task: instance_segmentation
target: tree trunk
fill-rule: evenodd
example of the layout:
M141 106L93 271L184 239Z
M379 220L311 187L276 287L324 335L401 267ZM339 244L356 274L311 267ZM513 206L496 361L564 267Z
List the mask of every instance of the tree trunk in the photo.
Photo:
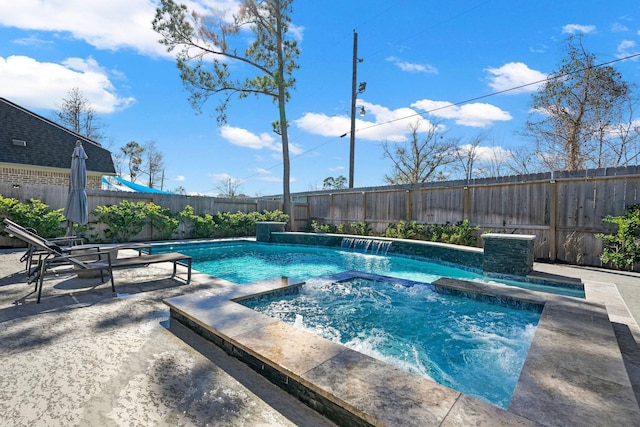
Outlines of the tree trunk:
M277 24L276 35L278 62L278 68L276 77L278 86L278 100L279 118L281 134L283 161L283 212L289 216L289 221L286 227L288 231L295 230L294 214L291 203L290 188L290 163L288 141L288 126L286 114L286 88L284 76L284 64L285 60L283 50L283 32L281 8L278 1L276 9L278 15L276 20Z

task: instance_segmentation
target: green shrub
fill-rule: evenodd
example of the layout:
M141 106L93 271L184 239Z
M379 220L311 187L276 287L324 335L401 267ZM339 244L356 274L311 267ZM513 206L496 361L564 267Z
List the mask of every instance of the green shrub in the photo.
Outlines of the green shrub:
M385 237L404 239L414 239L421 240L423 239L425 226L414 221L410 223L404 221L400 221L395 224L390 224L387 228L384 233Z
M475 246L477 239L475 233L480 227L472 227L467 219L454 224L448 223L442 224L421 224L415 221L409 223L402 221L395 224L390 224L385 231L384 236L392 238L420 240L470 246Z
M21 203L18 199L12 198L5 198L0 195L0 217L10 219L24 227L34 229L38 235L47 238L61 237L65 232L65 218L63 214L63 209L53 210L41 201L36 199L29 199L26 203Z
M144 209L146 214L154 236L160 239L170 239L178 229L179 225L179 220L173 217L173 216L169 209L162 207L151 202L150 202L145 205Z
M458 245L475 246L478 237L473 233L480 228L476 226L472 227L469 221L465 219L465 220L459 222L449 228L448 239L445 243L455 244Z
M122 200L119 205L101 206L97 206L91 213L97 218L97 222L105 224L107 228L104 231L105 238L109 241L125 242L131 240L131 237L136 236L148 222L148 212L144 202L140 202L132 203L126 200Z
M248 215L241 212L234 213L228 212L218 212L214 217L214 221L216 225L214 233L215 237L228 237L243 236L255 234L255 221L252 222ZM250 232L251 224L253 224L253 233Z
M609 234L599 233L594 236L603 240L605 245L600 256L601 261L605 263L610 263L619 269L632 270L635 262L640 261L640 205L628 206L625 214L621 216L614 216L608 215L601 220L607 223L616 224L618 228L615 234Z
M278 209L273 211L264 211L261 213L256 213L257 217L256 221L263 221L284 222L288 222L289 216Z
M214 232L214 237L233 237L252 236L256 234L256 222L268 221L287 222L290 217L278 210L273 211L253 212L246 213L240 212L233 213L229 212L219 212L213 217L216 226Z
M179 217L188 221L193 225L192 233L192 237L199 238L207 238L212 237L216 226L212 215L208 214L200 215L195 215L193 208L189 205L187 205L182 212L179 213Z
M193 225L192 236L198 238L221 237L238 237L255 235L256 231L256 222L267 221L288 222L288 216L279 210L247 213L239 212L234 213L228 212L219 212L214 215L208 214L196 215L191 206L187 205L183 211L179 214L180 218L187 220Z
M340 224L341 225L327 224L319 224L316 220L312 220L310 224L310 231L314 233L325 233L340 234L344 234L344 225Z
M367 222L361 221L357 222L352 222L350 225L351 233L355 235L367 236L371 234L371 228L370 226Z

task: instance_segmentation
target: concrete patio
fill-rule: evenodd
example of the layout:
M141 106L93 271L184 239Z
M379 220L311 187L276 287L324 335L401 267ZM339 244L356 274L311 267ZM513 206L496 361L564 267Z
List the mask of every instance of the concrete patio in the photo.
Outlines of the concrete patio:
M45 283L42 304L36 304L32 285L28 285L19 260L22 251L0 250L0 424L8 426L118 426L122 425L311 426L329 426L333 424L220 349L178 324L168 325L169 309L162 301L168 298L202 292L213 295L230 284L196 272L190 285L170 279L170 267L159 265L114 272L118 298L112 297L109 284L97 285L99 279L77 279L72 274L49 278ZM625 368L636 398L640 395L640 330L637 323L640 318L640 274L543 264L535 264L537 273L580 278L590 282L595 292L588 296L592 301L604 304L621 348ZM489 417L478 425L493 425ZM554 425L553 419L538 425ZM575 425L585 425L577 419Z

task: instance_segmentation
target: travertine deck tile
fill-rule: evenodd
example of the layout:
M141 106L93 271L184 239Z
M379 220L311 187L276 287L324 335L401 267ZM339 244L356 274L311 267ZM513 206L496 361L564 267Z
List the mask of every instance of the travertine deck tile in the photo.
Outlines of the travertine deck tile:
M232 336L234 342L250 353L260 355L261 359L270 361L280 367L297 380L306 372L342 352L345 348L340 345L302 330L286 323L277 321L255 327L243 334Z
M332 394L342 400L354 410L364 415L366 420L376 420L387 425L425 426L438 425L442 422L461 393L424 378L409 373L363 354L351 350L347 350L305 374L304 378L318 387L330 390Z

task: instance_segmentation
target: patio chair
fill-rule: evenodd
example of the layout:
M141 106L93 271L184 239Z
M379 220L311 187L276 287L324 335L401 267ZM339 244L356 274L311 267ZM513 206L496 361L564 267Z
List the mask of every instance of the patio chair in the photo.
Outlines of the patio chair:
M59 245L61 248L65 248L78 245L83 245L84 243L83 239L73 236L45 239L38 235L34 229L24 227L6 218L3 220L6 225L11 225L26 232L31 233L39 239L41 239L44 244L54 244ZM32 260L35 255L37 248L31 244L27 244L27 249L20 259L20 261L25 263L25 271L30 271Z
M78 271L100 271L102 283L104 282L104 271L108 272L110 277L112 292L116 294L113 270L116 269L146 266L150 264L169 262L173 263L173 273L171 277L175 278L177 274L177 264L187 267L187 277L185 281L188 285L191 280L191 257L177 252L157 254L140 254L134 257L116 258L112 257L112 248L96 248L84 250L81 255L76 255L62 252L56 245L48 245L24 230L13 225L7 225L4 230L10 234L37 248L38 254L37 268L30 273L28 283L35 283L34 291L38 292L36 303L40 302L45 274L54 272L53 268L63 266L72 266ZM83 260L87 255L95 258L90 260Z
M98 244L84 244L83 239L73 236L68 236L50 239L46 239L39 235L33 230L22 226L7 218L2 221L7 225L12 227L30 235L34 239L40 241L41 244L50 247L54 247L62 253L65 254L77 253L89 249L132 249L137 250L140 256L143 252L151 253L151 245L147 243L143 243L133 242L121 244L108 244L104 245ZM25 271L30 272L34 257L39 257L39 251L38 247L28 243L27 250L20 260L21 262L25 262Z

